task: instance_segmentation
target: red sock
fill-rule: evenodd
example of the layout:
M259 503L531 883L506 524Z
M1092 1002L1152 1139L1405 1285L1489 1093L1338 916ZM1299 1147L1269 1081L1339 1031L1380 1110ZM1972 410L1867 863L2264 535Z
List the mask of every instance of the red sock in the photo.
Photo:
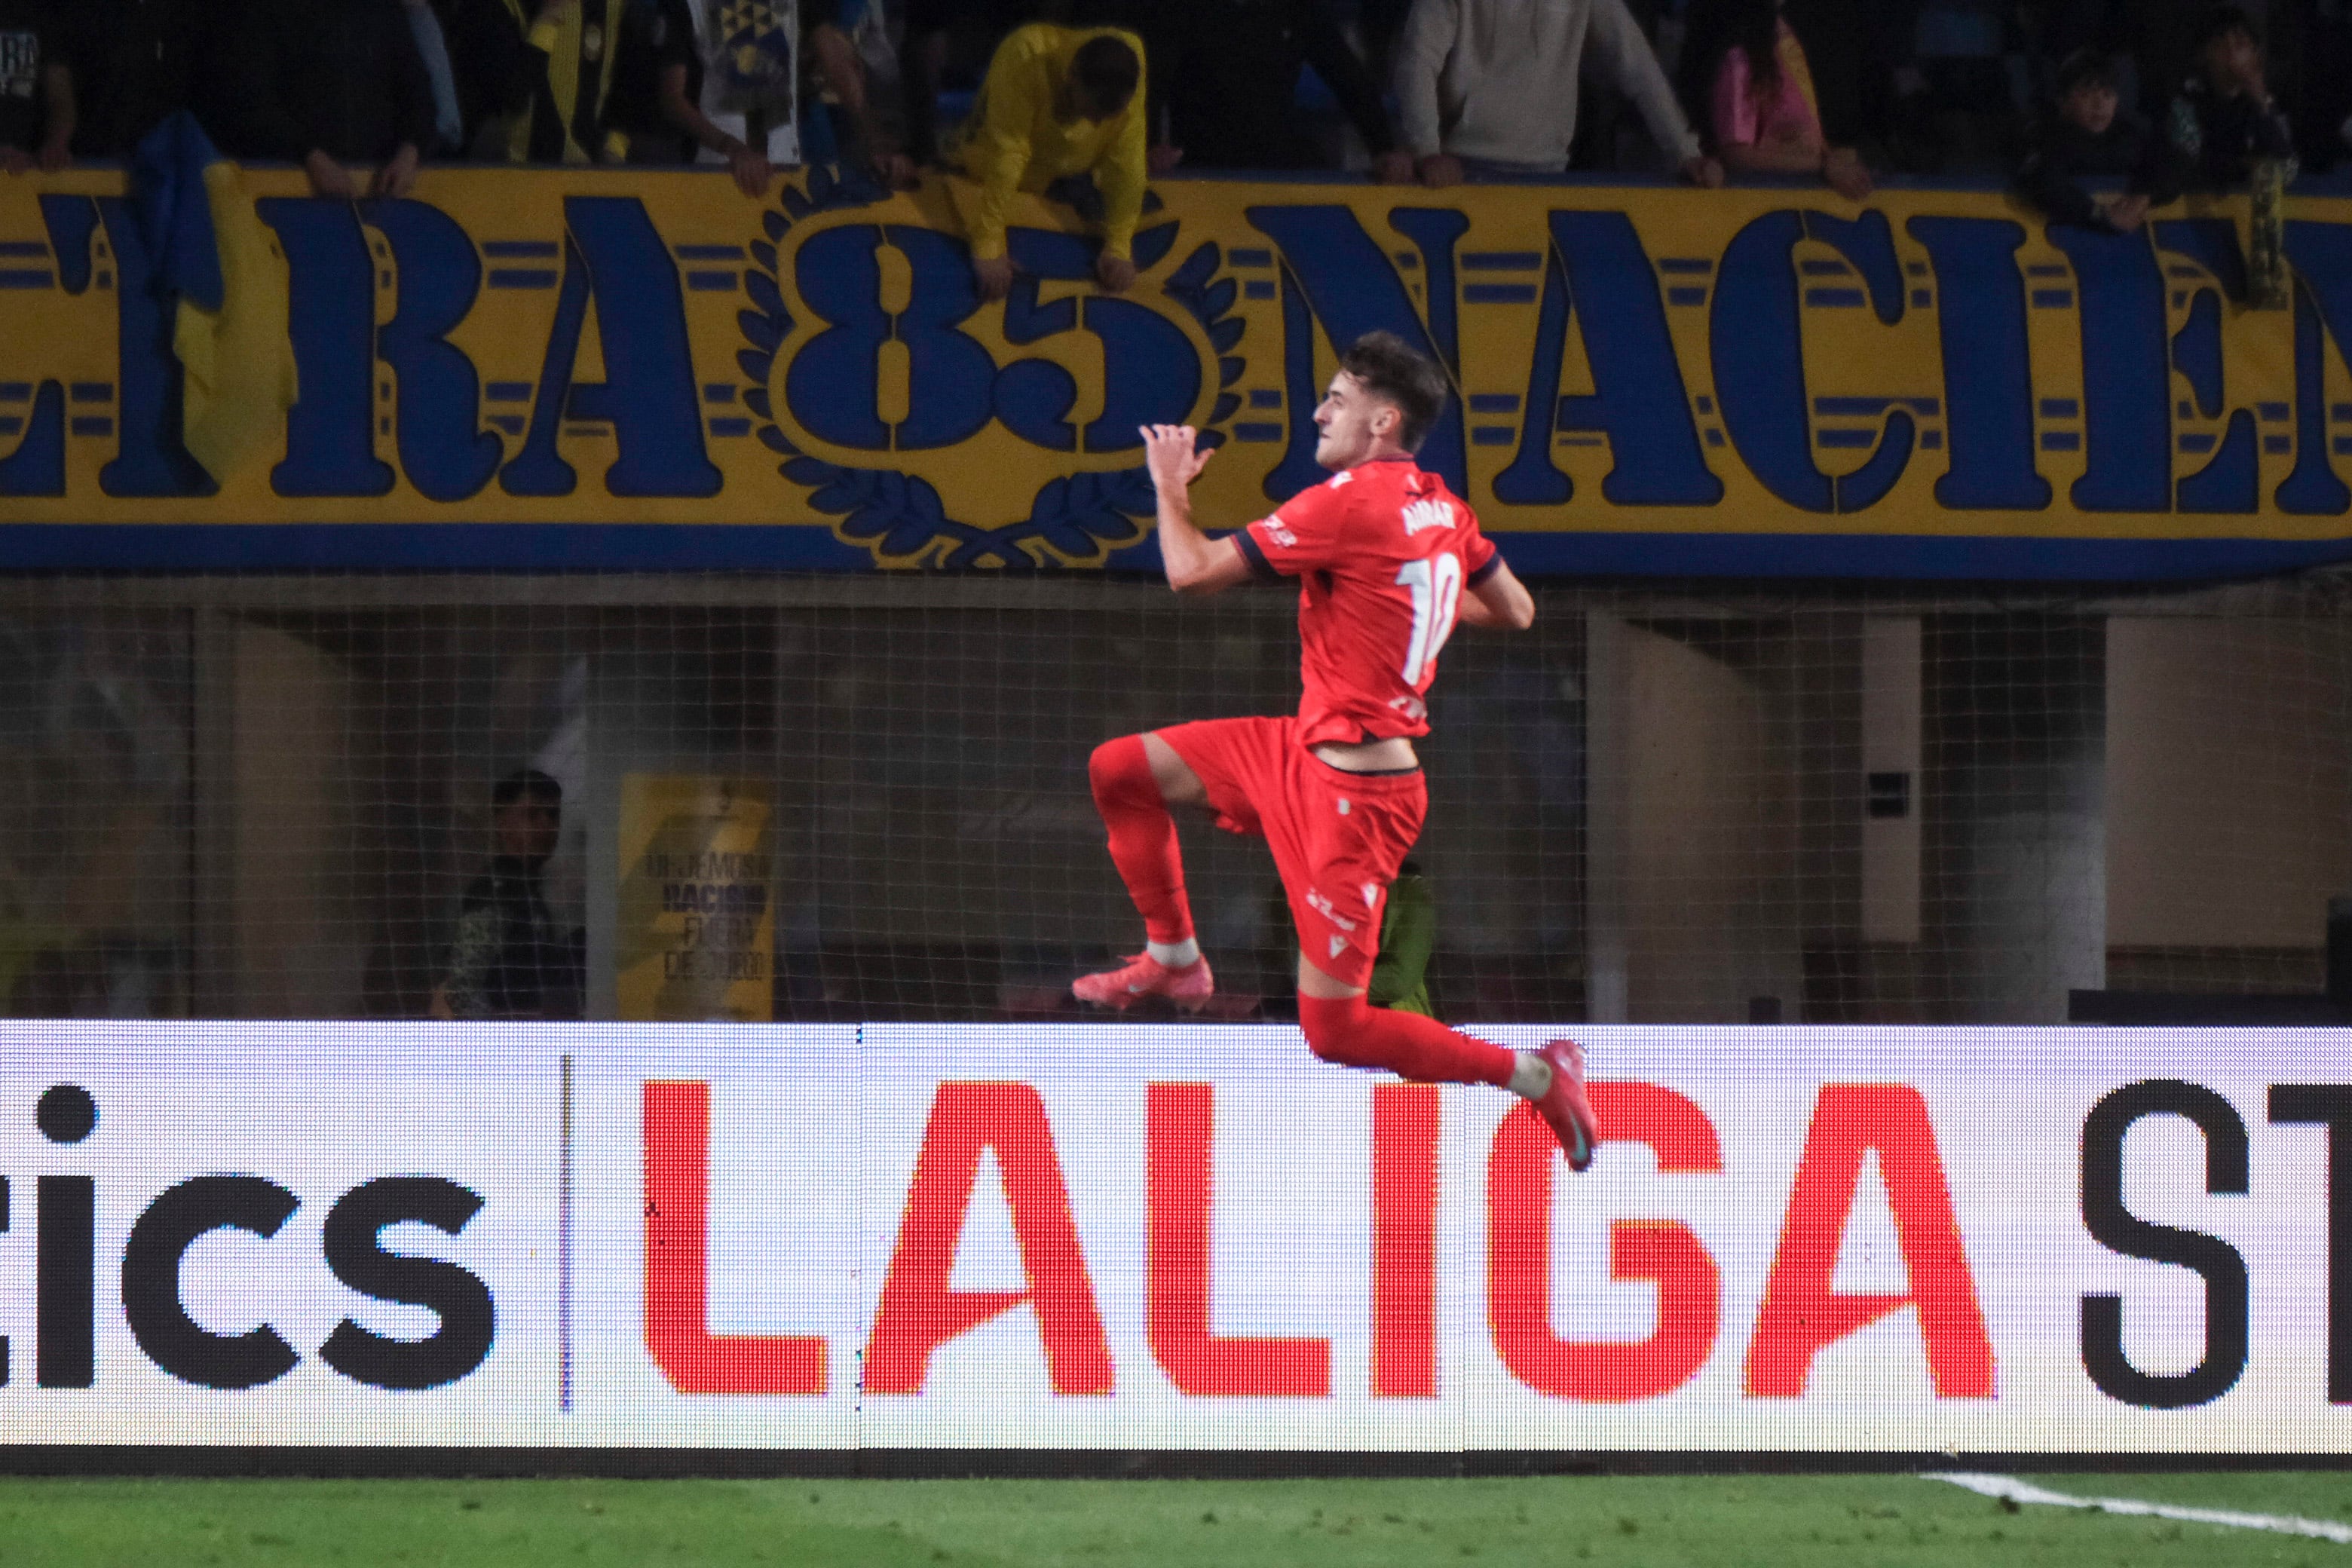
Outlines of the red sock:
M1140 735L1128 735L1101 744L1090 755L1089 773L1094 799L1108 831L1108 849L1136 906L1144 917L1150 941L1173 944L1193 936L1194 930L1186 893L1175 826L1160 795Z
M1475 1083L1507 1088L1516 1064L1515 1053L1507 1047L1475 1039L1421 1015L1372 1006L1362 994L1337 1001L1301 994L1298 999L1301 1025L1311 1050L1321 1060L1345 1066L1387 1069L1412 1081Z

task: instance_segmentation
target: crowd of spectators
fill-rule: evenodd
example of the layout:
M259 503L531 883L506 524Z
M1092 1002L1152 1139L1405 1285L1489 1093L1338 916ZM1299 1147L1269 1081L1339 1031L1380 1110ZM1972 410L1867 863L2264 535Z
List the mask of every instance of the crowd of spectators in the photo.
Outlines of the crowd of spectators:
M784 162L835 163L882 184L905 185L924 164L961 170L982 188L965 210L986 291L1002 291L1003 205L1013 193L1089 182L1106 238L1104 284L1118 287L1144 177L1174 170L1334 171L1431 185L1587 172L1673 174L1698 185L1760 176L1812 178L1859 200L1883 174L2014 175L2021 192L2056 216L2126 229L2174 190L2242 183L2257 160L2325 170L2352 151L2352 0L2275 0L2246 9L2199 0L798 0L796 19L762 0L0 0L0 168L130 159L142 135L172 110L189 109L229 155L302 163L320 195L399 195L432 160L725 164L746 195L762 195Z

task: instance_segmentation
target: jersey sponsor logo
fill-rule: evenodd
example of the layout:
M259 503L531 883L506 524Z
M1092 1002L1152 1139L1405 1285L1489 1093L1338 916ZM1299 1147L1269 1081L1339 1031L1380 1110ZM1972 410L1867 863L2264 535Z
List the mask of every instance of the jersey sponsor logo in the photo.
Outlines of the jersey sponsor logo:
M1402 522L1404 533L1408 537L1428 529L1452 527L1455 521L1453 506L1443 500L1420 500L1409 504L1402 509Z

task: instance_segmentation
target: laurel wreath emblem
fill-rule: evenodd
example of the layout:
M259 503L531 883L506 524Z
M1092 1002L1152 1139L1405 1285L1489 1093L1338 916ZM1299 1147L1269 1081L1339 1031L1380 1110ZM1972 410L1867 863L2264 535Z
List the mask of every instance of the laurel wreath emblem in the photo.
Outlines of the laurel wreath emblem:
M889 194L859 175L819 164L809 169L803 188L785 186L777 207L761 216L765 239L750 245L752 264L742 275L751 307L737 315L744 343L737 362L748 384L741 401L757 420L756 437L781 458L781 477L807 489L810 507L830 518L836 537L870 552L877 565L925 564L942 570L1030 571L1101 566L1111 552L1143 541L1155 509L1154 490L1143 466L1115 471L1085 471L1051 479L1034 494L1027 517L998 528L951 519L936 487L917 474L833 463L803 451L780 427L768 389L775 355L795 324L782 297L778 245L795 224L814 216L878 204ZM1223 258L1216 243L1203 243L1165 281L1161 291L1196 319L1217 353L1220 389L1201 444L1221 446L1242 398L1232 389L1245 363L1236 353L1247 323L1232 313L1239 284L1218 276ZM1133 255L1139 272L1160 263L1174 247L1179 225L1172 219L1139 231ZM1156 196L1147 195L1146 214L1165 209Z

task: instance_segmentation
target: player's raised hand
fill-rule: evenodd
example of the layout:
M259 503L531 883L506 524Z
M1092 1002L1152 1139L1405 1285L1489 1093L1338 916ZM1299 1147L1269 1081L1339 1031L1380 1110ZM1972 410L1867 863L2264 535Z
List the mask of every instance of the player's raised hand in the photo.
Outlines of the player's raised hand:
M1156 425L1139 427L1146 447L1146 467L1157 490L1181 492L1197 478L1213 454L1214 448L1196 449L1197 430L1190 426Z

